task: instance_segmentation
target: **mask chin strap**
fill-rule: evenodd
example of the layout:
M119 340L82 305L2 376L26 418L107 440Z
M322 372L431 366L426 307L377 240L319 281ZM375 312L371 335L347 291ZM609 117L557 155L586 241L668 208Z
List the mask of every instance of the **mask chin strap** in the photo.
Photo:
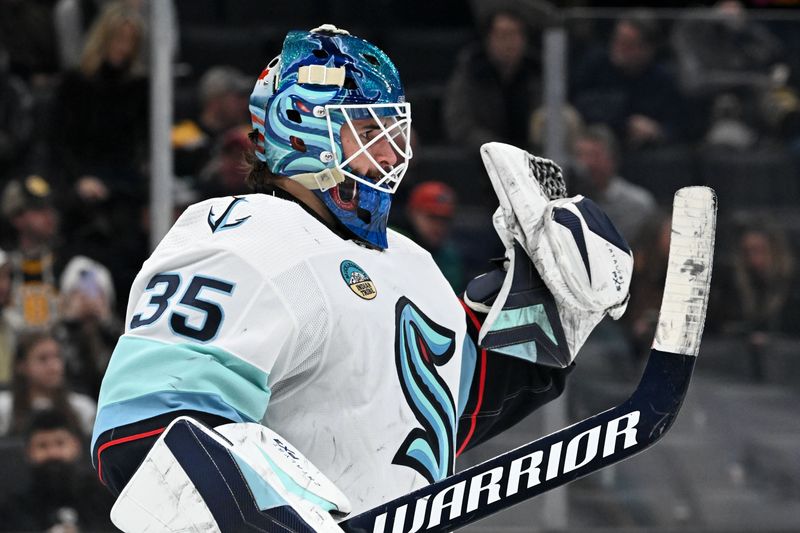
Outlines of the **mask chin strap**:
M344 181L345 177L339 169L333 168L334 169L327 168L317 173L303 173L290 176L290 179L299 183L310 190L318 190L322 192L326 191L336 186Z
M345 181L346 177L338 168L324 170L316 173L302 173L291 176L290 179L299 183L310 190L317 190L324 192L336 186ZM368 225L371 221L372 215L368 210L358 207L355 215L363 222Z

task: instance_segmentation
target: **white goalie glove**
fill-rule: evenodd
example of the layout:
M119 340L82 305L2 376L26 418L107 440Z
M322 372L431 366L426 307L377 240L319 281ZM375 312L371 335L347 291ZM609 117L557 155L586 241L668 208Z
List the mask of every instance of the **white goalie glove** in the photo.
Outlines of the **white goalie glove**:
M561 169L551 161L533 156L518 148L503 143L489 143L482 146L481 155L500 204L493 218L494 226L505 247L510 264L499 292L488 303L471 296L468 288L465 301L478 311L489 312L480 331L479 342L482 347L549 366L566 367L572 362L592 330L607 313L615 319L622 315L627 304L633 261L630 248L605 214L594 202L581 196L567 198Z

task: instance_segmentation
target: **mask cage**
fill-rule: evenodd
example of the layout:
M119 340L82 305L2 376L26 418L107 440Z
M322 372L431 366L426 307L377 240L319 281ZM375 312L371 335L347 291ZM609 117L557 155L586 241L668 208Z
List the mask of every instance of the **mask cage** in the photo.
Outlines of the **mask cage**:
M361 104L325 105L328 129L331 146L336 146L334 130L338 122L342 129L348 128L358 146L357 150L346 159L342 154L342 160L336 162L336 167L342 174L379 191L391 193L395 192L407 170L409 162L413 155L410 143L411 112L409 103L390 103L386 104ZM397 157L397 164L387 169L382 167L371 153L369 149L383 140L387 142ZM379 175L375 179L362 175L356 174L349 169L349 164L361 155L365 155ZM358 133L353 121L371 119L379 132L365 142ZM331 120L334 115L341 120Z

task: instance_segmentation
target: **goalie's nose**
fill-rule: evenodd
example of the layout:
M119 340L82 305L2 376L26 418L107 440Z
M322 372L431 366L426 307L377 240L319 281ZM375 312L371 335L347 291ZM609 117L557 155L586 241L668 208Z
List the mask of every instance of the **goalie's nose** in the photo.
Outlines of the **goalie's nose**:
M397 164L398 158L397 154L391 145L388 139L384 136L368 149L369 152L378 164L383 170L388 172Z

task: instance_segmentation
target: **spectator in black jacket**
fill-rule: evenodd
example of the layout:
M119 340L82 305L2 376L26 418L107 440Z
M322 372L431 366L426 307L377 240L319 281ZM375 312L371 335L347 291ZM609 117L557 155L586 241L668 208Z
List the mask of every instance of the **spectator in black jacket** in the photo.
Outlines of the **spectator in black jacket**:
M754 340L772 334L797 334L797 325L800 320L800 291L798 284L795 255L783 231L774 220L767 217L758 217L744 221L738 229L735 247L724 257L716 269L709 314L709 330L722 332L728 335L740 334Z
M587 123L604 123L610 126L628 149L680 140L684 133L683 100L678 90L675 78L657 59L658 22L647 12L638 12L620 19L616 24L608 49L591 51L577 67L572 80L571 101Z
M144 25L137 11L120 2L115 2L108 5L92 27L82 54L80 68L66 74L56 96L53 120L56 135L55 144L61 169L65 174L66 182L72 185L83 202L97 202L119 193L135 193L144 187L141 171L147 146L148 92L147 79L142 75L140 56Z
M36 413L25 433L25 452L31 475L30 483L0 505L0 531L47 531L51 532L104 531L114 531L109 515L113 500L94 477L91 468L86 460L87 454L77 429L60 413L48 410Z
M29 89L23 81L9 71L9 56L7 51L0 42L0 180L8 177L22 161L31 139L33 124L33 101Z
M444 119L447 134L450 140L471 149L477 149L481 144L491 141L501 141L524 147L527 141L530 116L541 102L541 72L538 48L533 44L532 29L520 14L509 9L495 11L489 18L482 31L483 41L469 46L460 53L456 67L449 81L444 98Z

